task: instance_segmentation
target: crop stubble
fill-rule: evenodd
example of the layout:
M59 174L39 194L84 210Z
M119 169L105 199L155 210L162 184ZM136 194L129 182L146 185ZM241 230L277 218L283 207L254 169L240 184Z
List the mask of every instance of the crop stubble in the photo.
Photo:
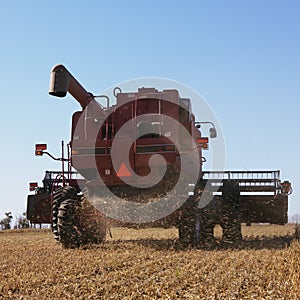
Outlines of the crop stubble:
M219 244L213 249L177 249L177 233L176 229L144 229L140 230L124 229L112 229L113 236L104 245L94 245L81 249L66 250L55 242L50 232L37 230L0 232L1 251L0 256L0 299L164 299L299 299L300 291L300 243L292 240L293 226L263 226L255 225L250 227L243 227L244 242L240 247L232 249ZM216 228L216 236L220 237L220 228Z

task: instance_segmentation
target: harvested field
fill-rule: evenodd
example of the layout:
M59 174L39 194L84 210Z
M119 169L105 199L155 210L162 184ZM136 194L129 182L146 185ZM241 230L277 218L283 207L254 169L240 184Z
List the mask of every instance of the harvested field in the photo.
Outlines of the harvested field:
M173 229L112 229L112 236L104 245L93 245L82 249L66 250L54 241L51 233L47 230L11 231L0 231L1 252L0 257L0 299L168 299L300 299L300 243L293 238L294 226L255 225L250 227L243 227L244 242L237 248L224 247L220 242L210 249L181 249L177 245L177 231ZM220 228L215 228L216 236L221 237Z

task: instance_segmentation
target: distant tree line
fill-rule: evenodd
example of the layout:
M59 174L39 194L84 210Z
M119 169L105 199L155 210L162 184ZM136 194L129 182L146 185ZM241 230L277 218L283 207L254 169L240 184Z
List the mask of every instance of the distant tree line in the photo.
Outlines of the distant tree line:
M16 218L16 220L14 226L12 226L12 223L13 217L11 212L6 212L4 218L0 220L1 231L2 230L8 230L14 228L14 229L18 229L29 228L30 226L29 220L27 220L26 215L26 213L24 213Z
M6 212L4 218L0 220L1 229L4 230L11 229L11 224L13 217L11 213L12 212Z
M292 215L290 220L293 224L294 223L300 224L300 214L299 213L295 213L297 214Z

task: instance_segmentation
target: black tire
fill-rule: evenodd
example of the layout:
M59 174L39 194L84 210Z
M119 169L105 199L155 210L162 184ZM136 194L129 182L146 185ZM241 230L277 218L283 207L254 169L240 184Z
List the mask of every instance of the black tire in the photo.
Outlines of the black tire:
M98 244L105 241L106 233L106 225L104 219L94 208L88 201L83 198L79 200L77 197L74 199L69 199L62 201L58 209L57 222L57 238L64 248L75 248L89 244Z
M223 232L223 234L222 241L227 244L233 244L238 243L242 240L241 225L240 220L232 216L226 220L221 224Z
M196 224L195 220L191 217L192 218L181 218L179 222L178 229L179 236L179 240L181 244L189 245L193 244L195 240Z
M223 235L222 240L224 243L231 244L240 242L242 239L241 227L240 212L240 195L238 183L234 181L229 181L224 183L223 187L222 200L222 213L220 225L221 225L223 231Z
M184 204L181 209L182 213L178 223L178 227L179 241L182 245L195 245L196 241L196 232L197 234L196 227L196 202L193 196L187 199L187 200Z
M199 220L199 229L198 240L197 242L199 246L213 246L215 243L214 232L214 228L216 224L216 220L217 216L216 211L216 200L211 191L209 187L206 191L205 187L202 187L202 190L199 191L199 196L198 200L203 202L208 204L207 205L198 210Z
M71 199L75 199L77 194L76 190L74 187L68 186L64 186L66 187L59 187L55 192L53 196L52 213L52 222L51 226L54 237L57 240L59 240L58 232L58 228L57 224L58 220L58 211L61 204L64 200Z
M79 216L78 216L80 204L77 199L69 199L62 201L58 209L57 222L57 234L59 242L63 245L64 248L74 248L79 247L80 243L80 234L78 226L79 224Z
M198 244L201 245L210 246L215 242L214 235L214 229L215 225L212 221L212 218L211 218L209 209L203 209L201 210L199 218L199 231Z

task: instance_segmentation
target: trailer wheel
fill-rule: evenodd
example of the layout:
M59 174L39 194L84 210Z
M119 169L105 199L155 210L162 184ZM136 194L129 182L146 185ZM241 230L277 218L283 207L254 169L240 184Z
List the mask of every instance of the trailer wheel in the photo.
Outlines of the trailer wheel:
M227 244L232 244L240 242L242 239L241 228L241 224L239 219L235 216L231 216L221 224L223 232L223 234L222 241Z
M240 196L239 187L238 183L232 180L233 181L228 181L223 184L222 201L222 213L221 220L220 224L223 230L223 236L222 238L223 242L230 244L242 241L241 225L240 216Z
M197 243L198 241L199 246L210 246L214 245L215 241L214 234L214 228L216 224L216 198L213 196L210 188L206 189L205 190L205 186L201 186L203 187L198 191L198 200L208 204L198 210L199 220L199 231L198 238Z
M80 234L78 226L78 215L80 207L78 200L74 199L68 199L63 201L59 207L58 211L57 220L57 234L59 242L63 245L64 248L77 248L80 244Z
M198 241L199 245L210 246L208 245L213 245L214 241L215 241L214 236L214 229L215 225L212 221L212 219L210 215L210 210L204 208L201 212L199 216L199 234Z
M59 239L58 232L57 221L58 223L58 211L61 204L64 200L71 199L75 199L77 193L75 188L70 186L66 186L64 187L59 187L55 192L53 197L52 212L52 222L51 226L54 237L57 241Z
M182 208L182 211L180 219L178 224L179 242L184 245L194 245L196 241L196 203L193 197L190 197L184 204Z
M188 245L193 244L193 242L195 239L196 224L194 218L181 218L179 222L178 228L179 238L180 243L183 244Z

